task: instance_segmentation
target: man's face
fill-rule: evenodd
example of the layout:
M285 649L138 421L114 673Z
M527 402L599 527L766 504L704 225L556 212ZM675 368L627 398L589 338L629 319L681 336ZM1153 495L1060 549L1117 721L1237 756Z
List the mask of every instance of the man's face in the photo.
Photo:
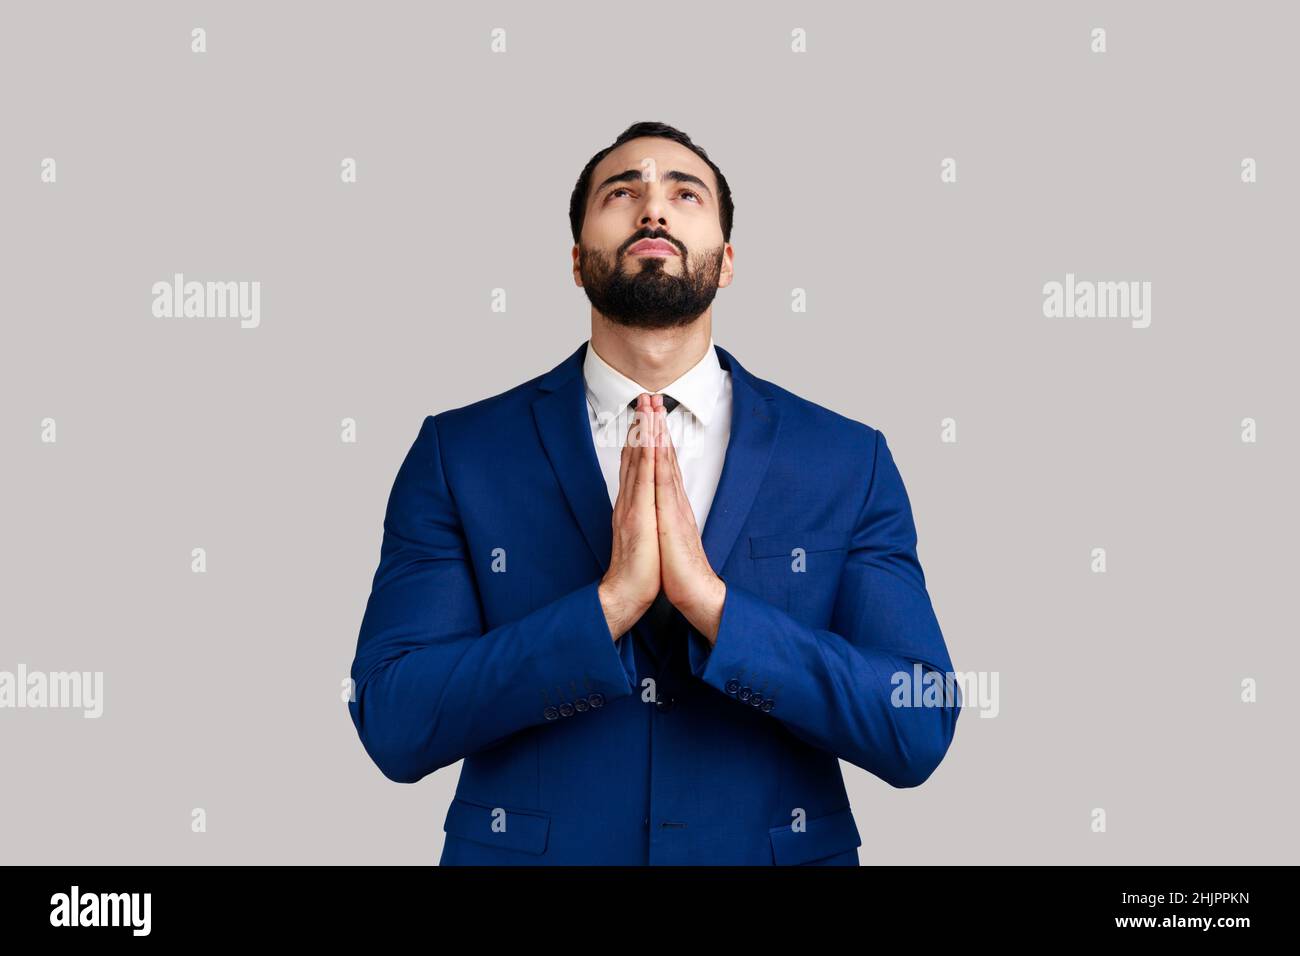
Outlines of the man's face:
M722 236L715 178L709 166L683 145L656 136L627 141L609 154L593 170L580 241L574 250L576 280L585 290L594 308L613 322L637 328L662 328L691 324L710 306L718 288L731 284L731 249Z

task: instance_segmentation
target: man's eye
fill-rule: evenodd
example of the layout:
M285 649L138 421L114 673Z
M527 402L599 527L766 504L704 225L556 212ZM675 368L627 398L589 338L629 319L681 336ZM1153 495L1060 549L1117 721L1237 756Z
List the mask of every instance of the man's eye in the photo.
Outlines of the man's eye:
M694 197L696 201L702 203L702 198L699 194L692 190L683 190L679 195ZM631 192L625 187L618 187L608 194L607 198L615 198L619 193L626 192Z

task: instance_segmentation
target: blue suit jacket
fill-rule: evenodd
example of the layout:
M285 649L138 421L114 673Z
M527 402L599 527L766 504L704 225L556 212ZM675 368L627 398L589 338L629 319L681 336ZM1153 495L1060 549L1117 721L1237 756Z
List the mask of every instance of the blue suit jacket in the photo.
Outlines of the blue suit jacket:
M647 649L630 633L612 641L596 590L610 559L612 508L591 437L582 372L586 342L551 371L499 395L425 419L397 474L388 502L380 557L353 661L352 718L365 750L388 778L409 784L464 758L440 860L441 864L857 864L860 839L840 770L841 757L896 787L916 787L930 776L950 746L961 705L901 707L894 674L951 673L952 665L926 589L908 497L883 434L749 374L727 350L714 346L733 383L733 421L723 471L701 538L711 565L727 586L715 647L686 625L682 676L667 700Z

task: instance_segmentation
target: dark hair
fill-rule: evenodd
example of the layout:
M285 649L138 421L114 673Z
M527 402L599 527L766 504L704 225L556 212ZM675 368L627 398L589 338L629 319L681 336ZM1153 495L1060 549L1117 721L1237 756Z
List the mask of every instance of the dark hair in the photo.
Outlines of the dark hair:
M693 143L688 135L669 125L656 122L640 122L630 126L609 146L595 154L588 162L579 177L571 196L569 213L574 242L578 243L585 214L585 210L593 170L605 156L625 142L639 137L659 137L674 141L688 148L707 164L714 174L717 183L720 223L724 241L730 241L734 209L730 188L724 175L710 159L704 150Z

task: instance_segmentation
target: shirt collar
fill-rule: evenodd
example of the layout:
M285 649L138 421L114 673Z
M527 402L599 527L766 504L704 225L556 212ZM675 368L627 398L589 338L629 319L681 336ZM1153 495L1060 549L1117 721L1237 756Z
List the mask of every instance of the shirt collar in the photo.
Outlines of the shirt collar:
M658 391L671 395L707 428L714 413L726 374L719 361L711 335L705 355L677 379ZM626 411L628 404L644 391L650 391L616 370L598 355L588 340L583 369L588 399L597 415L618 418Z

